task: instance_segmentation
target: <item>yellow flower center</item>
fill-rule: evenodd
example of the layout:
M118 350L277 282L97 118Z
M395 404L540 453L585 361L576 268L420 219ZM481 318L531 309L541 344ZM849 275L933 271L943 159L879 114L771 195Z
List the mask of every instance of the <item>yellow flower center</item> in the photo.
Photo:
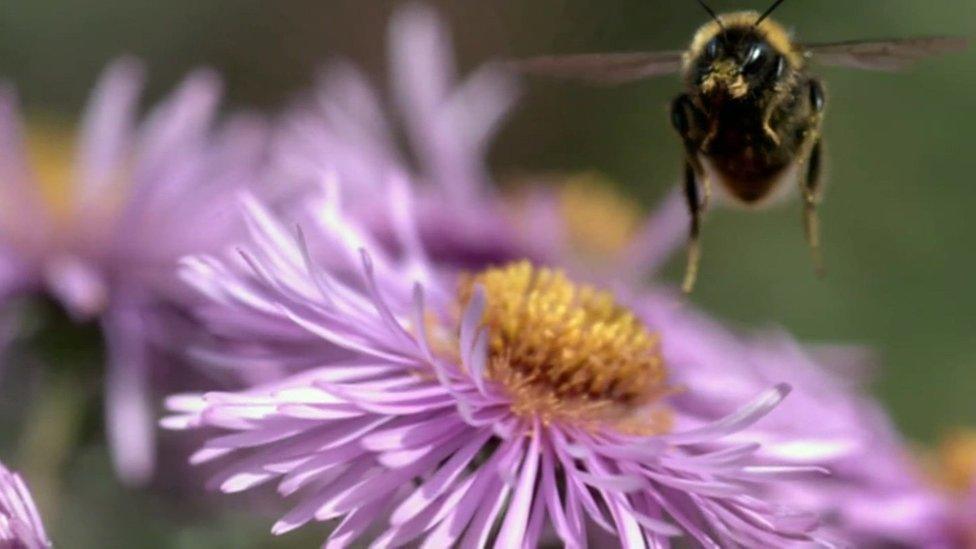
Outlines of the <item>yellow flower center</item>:
M73 175L74 141L72 134L65 128L55 123L39 121L29 125L25 141L29 163L38 185L41 197L55 219L61 219L67 216L71 208L71 184Z
M939 483L952 492L962 494L968 493L974 486L976 479L976 432L961 430L945 438L939 445L936 455L936 476Z
M631 312L617 304L612 295L585 285L576 285L561 272L533 266L526 260L464 278L461 285L460 302L466 305L476 285L484 287L486 299L484 322L490 335L487 377L505 387L512 399L512 409L517 414L538 417L544 422L571 421L580 426L611 423L624 430L651 433L666 431L669 426L668 415L656 406L661 397L669 391L658 339Z
M636 205L615 191L608 180L596 173L585 173L569 178L559 193L560 213L564 223L571 243L576 250L583 255L597 259L611 256L621 252L631 240L639 225L640 213Z

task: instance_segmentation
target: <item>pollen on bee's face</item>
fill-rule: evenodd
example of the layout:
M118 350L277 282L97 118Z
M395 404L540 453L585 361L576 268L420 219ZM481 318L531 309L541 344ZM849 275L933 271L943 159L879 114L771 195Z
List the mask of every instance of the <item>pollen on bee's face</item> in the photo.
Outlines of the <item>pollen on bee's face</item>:
M537 268L526 260L501 267L488 269L463 280L460 291L460 302L467 303L476 284L484 288L486 300L484 323L490 333L488 375L490 379L502 385L512 399L512 410L517 414L538 417L545 422L567 420L579 424L612 422L626 428L649 432L660 432L668 428L666 413L648 413L635 421L634 412L655 403L669 391L666 383L667 373L661 355L659 341L630 311L617 304L610 293L574 283L562 273L546 268Z
M706 94L712 94L722 91L726 93L733 98L740 98L746 96L749 90L749 84L743 76L736 61L729 59L725 59L716 62L713 64L701 83L701 89Z

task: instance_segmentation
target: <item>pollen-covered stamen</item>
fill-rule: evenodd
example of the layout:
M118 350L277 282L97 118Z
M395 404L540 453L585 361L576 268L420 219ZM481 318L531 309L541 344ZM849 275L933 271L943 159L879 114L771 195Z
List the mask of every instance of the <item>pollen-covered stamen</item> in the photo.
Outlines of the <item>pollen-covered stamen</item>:
M477 284L485 289L486 305L484 322L490 333L488 376L505 387L512 397L513 412L540 416L543 420L568 419L587 421L629 421L631 412L658 399L667 391L666 376L658 340L632 313L616 303L611 294L583 285L576 285L560 272L532 266L529 262L524 261L497 268L492 268L464 280L461 289L461 301L466 304ZM640 429L660 430L662 426L658 418Z

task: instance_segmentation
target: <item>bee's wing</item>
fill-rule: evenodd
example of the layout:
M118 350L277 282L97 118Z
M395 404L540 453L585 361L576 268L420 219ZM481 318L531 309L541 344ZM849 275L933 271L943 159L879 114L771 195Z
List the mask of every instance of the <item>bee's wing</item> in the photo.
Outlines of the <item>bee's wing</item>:
M803 48L808 56L822 64L870 70L881 70L890 71L902 69L923 58L940 54L961 51L968 47L968 40L960 37L921 37L913 38L872 41L853 41L833 43L805 45Z
M556 56L543 56L507 62L507 66L519 72L564 78L576 79L601 84L618 84L663 75L672 74L680 71L682 65L683 51L662 51L654 52L587 54Z

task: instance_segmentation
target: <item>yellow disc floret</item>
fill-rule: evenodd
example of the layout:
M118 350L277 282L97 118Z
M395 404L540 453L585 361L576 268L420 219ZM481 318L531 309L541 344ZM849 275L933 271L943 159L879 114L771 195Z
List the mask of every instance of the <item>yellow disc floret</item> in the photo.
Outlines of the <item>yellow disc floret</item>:
M614 422L630 430L658 432L667 428L666 419L660 413L634 414L659 400L667 391L666 376L658 339L631 312L617 304L612 295L585 285L576 285L561 272L532 266L527 260L498 268L492 268L464 280L461 287L461 303L467 303L476 285L484 287L486 299L484 322L490 333L488 377L506 388L512 398L512 409L516 414L537 416L544 421L571 420L578 424Z
M578 254L596 260L613 256L622 252L635 235L639 224L640 212L634 202L626 200L622 195L616 192L605 178L596 173L585 173L569 178L559 194L560 213L571 243Z

